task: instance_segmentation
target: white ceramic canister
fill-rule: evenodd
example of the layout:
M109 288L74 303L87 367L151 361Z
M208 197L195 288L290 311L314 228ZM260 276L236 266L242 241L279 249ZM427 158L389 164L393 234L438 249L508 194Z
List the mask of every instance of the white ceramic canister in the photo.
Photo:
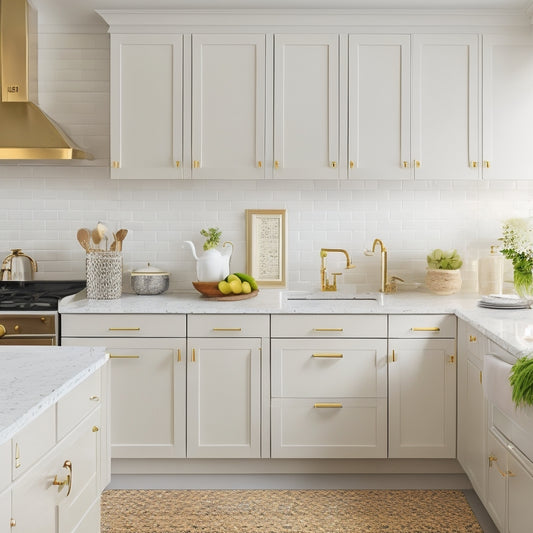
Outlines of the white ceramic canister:
M493 245L490 250L490 254L484 257L479 258L478 263L478 289L480 294L484 295L497 294L501 294L503 289L504 258L497 250L498 247Z

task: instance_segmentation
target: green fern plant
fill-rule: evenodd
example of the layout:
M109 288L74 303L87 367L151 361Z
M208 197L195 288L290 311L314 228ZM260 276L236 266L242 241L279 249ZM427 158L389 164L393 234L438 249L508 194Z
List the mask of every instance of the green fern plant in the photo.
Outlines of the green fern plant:
M525 356L516 361L512 367L509 379L512 389L512 399L516 406L528 406L533 405L533 358Z
M203 250L208 250L217 247L220 242L222 234L218 227L216 228L201 229L200 234L207 238L203 245Z

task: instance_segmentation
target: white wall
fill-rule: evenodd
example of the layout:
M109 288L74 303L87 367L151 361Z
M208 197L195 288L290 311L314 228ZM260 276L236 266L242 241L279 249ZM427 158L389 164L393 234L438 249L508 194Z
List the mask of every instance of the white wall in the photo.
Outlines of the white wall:
M463 275L466 289L472 286L469 270L479 253L484 253L499 238L501 221L509 216L533 216L533 183L520 181L492 182L429 181L415 182L373 181L356 182L304 181L118 181L109 179L109 38L101 26L83 29L86 33L66 33L67 29L41 27L39 39L39 103L80 145L95 155L95 161L42 165L0 163L0 260L13 247L19 247L38 261L41 277L83 278L85 273L84 252L75 239L79 227L93 227L99 219L116 229L123 227L129 230L124 246L125 269L139 268L148 261L170 272L172 289L189 289L195 276L191 253L182 248L182 240L192 240L201 245L200 228L218 225L223 231L223 238L236 244L231 270L245 269L245 209L286 209L289 229L289 286L294 289L303 284L319 284L319 249L324 246L345 248L350 252L357 268L346 272L341 280L345 283L369 284L377 289L379 273L378 259L363 256L363 250L371 245L375 237L382 239L389 250L390 273L412 281L423 281L426 254L434 248L457 248L466 260ZM329 255L330 270L342 268L342 258Z

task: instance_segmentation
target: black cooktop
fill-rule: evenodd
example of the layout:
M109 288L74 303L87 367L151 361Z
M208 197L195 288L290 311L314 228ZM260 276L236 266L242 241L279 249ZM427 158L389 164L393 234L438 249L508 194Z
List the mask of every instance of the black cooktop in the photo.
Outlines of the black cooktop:
M64 297L78 292L86 287L86 280L41 280L39 281L0 281L0 311L53 311L57 310L59 300Z

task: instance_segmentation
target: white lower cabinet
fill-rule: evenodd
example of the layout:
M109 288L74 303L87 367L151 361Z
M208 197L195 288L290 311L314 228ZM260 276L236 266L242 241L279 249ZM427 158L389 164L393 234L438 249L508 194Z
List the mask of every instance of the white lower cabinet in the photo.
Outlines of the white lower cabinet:
M487 469L487 485L485 506L495 524L501 533L506 532L505 521L507 510L507 451L501 442L489 431L487 441L487 450L488 454L486 459Z
M268 316L220 315L190 315L188 319L189 336L188 340L187 377L187 456L193 458L261 458L262 416L262 377L264 338L268 336L269 326Z
M68 320L63 321L62 345L105 346L110 355L111 365L111 452L113 458L160 458L185 457L186 367L185 316L181 315L99 315L92 316L67 315ZM82 330L85 336L77 336Z
M530 533L533 527L533 508L531 502L533 491L533 473L531 462L527 467L514 454L508 453L508 470L507 474L508 484L508 533Z
M336 315L290 316L272 316L272 338L271 344L272 362L271 376L272 382L272 458L332 458L387 457L387 364L386 317ZM370 331L381 334L383 338L349 338L360 329L358 322L368 324ZM299 332L303 338L286 338L290 331Z
M11 490L7 489L0 493L0 533L11 533Z
M389 346L389 458L454 458L456 454L456 349L455 338L436 338L453 332L455 337L455 315L390 315L389 320L390 335L403 331L411 338L390 338Z

